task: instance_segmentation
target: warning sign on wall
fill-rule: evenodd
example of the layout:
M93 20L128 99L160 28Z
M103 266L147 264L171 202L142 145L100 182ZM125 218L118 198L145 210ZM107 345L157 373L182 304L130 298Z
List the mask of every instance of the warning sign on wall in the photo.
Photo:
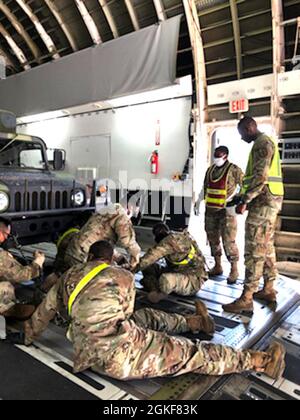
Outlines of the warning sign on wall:
M155 136L155 144L156 146L160 146L161 142L161 125L160 120L157 120Z

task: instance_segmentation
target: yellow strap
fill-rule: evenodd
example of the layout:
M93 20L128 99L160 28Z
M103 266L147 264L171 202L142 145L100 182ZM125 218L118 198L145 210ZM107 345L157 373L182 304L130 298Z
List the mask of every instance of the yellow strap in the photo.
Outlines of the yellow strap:
M207 190L207 194L218 195L225 195L226 197L227 193L227 190L222 190L212 189L208 188Z
M206 198L206 203L217 204L225 204L226 202L226 198L218 199L213 198L209 197Z
M70 229L63 234L58 240L57 244L57 248L59 248L64 240L65 239L70 235L73 233L79 233L80 231L81 230L74 228L72 228Z
M85 287L99 274L106 269L110 267L109 265L104 263L97 267L96 267L81 280L78 284L73 292L70 296L69 298L68 307L69 315L71 315L72 308L74 303L78 296Z
M180 262L172 262L172 264L177 265L186 265L190 263L194 258L196 254L196 250L194 246L192 244L191 250L187 258L184 260Z

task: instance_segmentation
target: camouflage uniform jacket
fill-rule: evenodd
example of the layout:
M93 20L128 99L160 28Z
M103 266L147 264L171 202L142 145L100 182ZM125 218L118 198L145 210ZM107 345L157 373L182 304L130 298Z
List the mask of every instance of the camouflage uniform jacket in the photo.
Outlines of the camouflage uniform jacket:
M238 186L242 187L243 183L244 174L242 170L236 164L231 164L228 175L227 186L227 198L233 196ZM214 168L212 175L212 179L215 180L219 178L224 170L224 166L220 168L213 164ZM212 167L207 171L204 183L204 195L206 198L207 191L209 184L209 177ZM206 211L209 213L215 213L216 211L220 211L219 209L209 208L207 206Z
M131 222L122 206L117 204L117 205L107 208L106 212L94 214L79 233L73 237L68 248L67 253L72 258L82 263L86 262L91 245L98 241L103 240L116 244L117 242L127 250L132 257L138 259L141 250L136 241L135 231Z
M283 198L281 197L272 195L266 183L274 155L275 149L273 142L266 134L260 133L256 140L253 148L254 164L254 176L251 183L248 188L248 190L243 199L245 203L249 204L249 209L253 206L258 207L267 206L275 209L280 210L282 206Z
M135 298L135 286L132 274L122 269L111 267L103 271L90 282L81 292L73 304L71 321L68 337L73 343L75 353L74 368L75 372L83 371L91 367L93 371L118 379L137 379L184 374L192 371L202 374L218 375L243 371L251 369L251 354L247 352L237 352L230 348L199 341L193 342L185 338L170 336L166 333L178 334L189 331L186 318L178 314L168 314L150 309L141 310L133 314L133 309ZM45 325L45 321L53 318L59 305L67 306L70 295L80 280L96 266L103 262L95 261L86 265L75 267L65 274L63 283L54 285L43 304L39 307L34 315L37 337ZM31 333L31 343L34 338Z
M73 343L74 351L74 372L83 371L106 360L119 346L129 341L129 332L134 324L130 319L134 311L135 296L136 292L133 274L126 270L111 266L100 273L85 287L77 297L73 305L68 333L69 340ZM75 266L63 275L55 286L49 291L42 310L37 309L35 324L38 328L31 337L31 341L45 330L57 312L67 317L66 310L71 295L80 281L96 267L103 263L98 260L84 264Z
M207 274L205 268L205 259L197 243L187 231L183 232L172 232L158 244L149 250L141 260L140 263L140 268L142 271L164 257L166 260L170 271L175 272L193 273L200 278L207 278ZM192 246L196 249L196 256L186 265L176 265L176 263L185 260L188 256L191 250Z
M9 282L13 284L21 283L22 282L31 280L39 277L40 273L40 268L37 264L33 263L28 266L24 266L19 263L10 253L0 248L0 282Z
M77 235L78 235L78 232L73 232L70 234L62 240L58 247L57 252L56 258L54 264L54 271L55 273L60 275L67 271L70 267L65 262L65 256L68 249L73 238L74 240Z

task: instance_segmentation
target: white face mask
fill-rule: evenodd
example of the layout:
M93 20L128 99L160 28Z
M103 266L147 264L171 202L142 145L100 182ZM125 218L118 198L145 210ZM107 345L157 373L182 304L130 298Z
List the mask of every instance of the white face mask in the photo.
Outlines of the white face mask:
M221 158L214 158L214 163L217 167L221 167L225 164L226 160L227 159Z

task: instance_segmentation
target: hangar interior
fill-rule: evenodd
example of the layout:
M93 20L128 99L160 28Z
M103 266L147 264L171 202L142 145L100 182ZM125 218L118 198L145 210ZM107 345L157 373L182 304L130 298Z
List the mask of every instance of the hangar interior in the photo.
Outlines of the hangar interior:
M189 228L204 253L210 269L213 263L204 229L205 203L201 203L199 215L194 215L194 206L202 190L206 170L212 163L214 149L221 145L229 147L231 160L245 171L251 147L241 141L237 129L238 120L247 113L256 119L262 131L277 138L281 154L285 188L284 205L277 224L276 247L280 275L277 287L279 296L276 308L256 301L254 317L224 313L222 306L241 294L244 276L234 285L228 286L224 275L209 280L195 298L172 295L158 304L149 304L140 282L141 274L136 275L137 297L136 308L150 306L157 309L186 314L192 313L195 299L200 298L207 306L216 323L216 333L213 338L202 335L186 336L239 348L265 349L271 340L283 343L287 349L287 368L281 381L272 381L260 374L233 375L219 379L191 374L176 378L121 382L88 371L83 374L74 374L72 370L72 347L65 337L65 326L57 320L32 347L12 346L0 342L0 373L5 379L0 387L0 399L18 399L187 400L191 399L280 400L300 398L299 360L300 240L300 0L2 0L0 6L0 108L16 115L16 129L20 139L41 138L46 144L49 165L55 169L56 156L60 151L61 163L57 178L44 175L12 174L1 170L0 182L11 186L11 207L2 215L12 217L14 231L20 235L20 248L13 250L14 255L31 260L33 250L41 249L47 256L46 272L51 270L57 249L51 242L63 232L72 214L83 209L71 206L68 188L77 189L79 184L89 186L87 210L103 206L103 198L94 199L90 189L105 184L109 190L105 199L120 202L127 192L138 195L142 215L134 222L137 237L144 251L153 244L152 229L157 222L166 222L174 231ZM238 248L243 252L245 233L245 217L239 216ZM19 289L21 299L26 300L34 291L34 284ZM153 173L150 160L157 150L159 168ZM234 110L229 108L246 100L246 108ZM229 274L230 266L224 256L225 275ZM36 154L36 166L41 165L41 155ZM244 262L241 258L239 272L244 273ZM61 181L69 173L74 181ZM6 128L9 123L3 119L0 124ZM21 170L27 169L25 158ZM41 386L35 387L37 377Z

